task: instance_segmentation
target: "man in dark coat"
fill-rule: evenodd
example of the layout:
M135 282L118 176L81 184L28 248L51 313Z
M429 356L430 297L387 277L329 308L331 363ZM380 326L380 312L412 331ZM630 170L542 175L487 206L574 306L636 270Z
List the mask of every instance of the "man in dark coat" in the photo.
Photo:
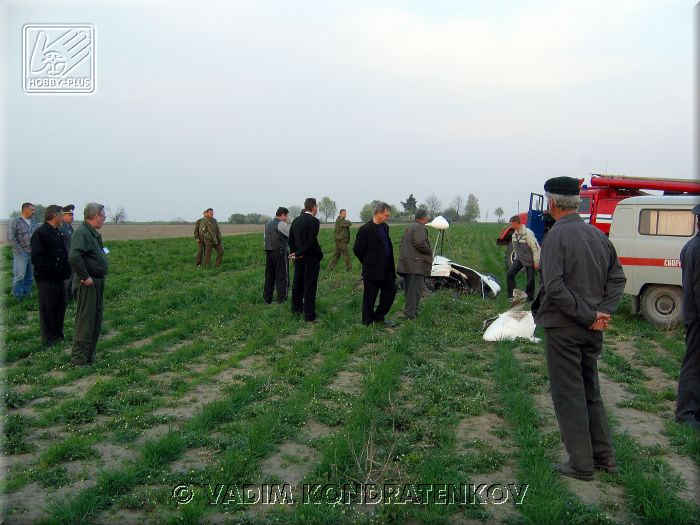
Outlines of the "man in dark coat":
M683 308L683 313L686 330L685 342L686 346L686 351L680 371L675 417L676 422L687 424L696 428L700 428L700 232L696 232L695 236L685 244L680 255L682 270ZM700 216L700 204L692 209L695 216ZM700 228L700 217L696 217L697 224Z
M603 334L622 295L626 280L612 243L597 228L585 223L577 212L580 201L578 180L570 177L557 177L546 182L544 187L549 204L550 215L556 222L546 236L541 254L542 286L532 306L535 322L544 328L547 365L552 399L562 438L570 459L554 468L564 475L588 481L593 479L594 469L616 472L617 466L609 426L599 387L597 362L602 350Z
M68 277L70 273L67 253L62 236L58 229L63 220L63 209L56 205L50 205L45 209L43 225L36 229L31 238L31 259L34 269L34 277L37 283L39 302L39 315L42 340L45 345L50 346L64 339L63 329L66 306L64 279Z
M294 219L290 228L289 237L290 258L294 261L295 270L292 291L292 313L297 314L303 314L306 321L314 323L317 319L315 306L318 277L323 253L317 239L320 227L320 223L316 216L318 210L315 198L307 198L304 203L304 213Z
M384 319L391 308L396 294L396 276L392 242L389 235L389 229L386 223L390 216L391 208L386 202L380 202L375 205L373 218L359 228L353 248L353 252L362 264L362 273L364 284L362 315L362 324L367 325L374 323L383 323L388 326L393 326L394 322ZM375 301L381 292L379 303L375 310Z
M401 240L398 267L398 273L403 276L405 284L404 288L405 298L404 318L411 319L416 318L419 303L425 284L425 277L430 275L432 267L432 251L427 230L425 225L430 219L429 213L423 209L418 209L415 215L415 221L407 227Z

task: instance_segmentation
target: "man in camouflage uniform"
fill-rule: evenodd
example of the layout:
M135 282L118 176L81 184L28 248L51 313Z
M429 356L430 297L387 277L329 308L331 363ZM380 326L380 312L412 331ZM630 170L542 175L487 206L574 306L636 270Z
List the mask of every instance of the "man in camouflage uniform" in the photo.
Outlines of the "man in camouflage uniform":
M96 203L88 203L84 211L84 222L73 234L68 260L74 272L73 283L73 291L76 298L76 315L71 363L77 367L94 363L96 346L100 336L103 312L104 283L109 268L108 251L104 248L99 230L103 225L106 217L103 205Z
M352 266L348 248L350 237L349 229L352 224L352 222L346 219L347 212L345 209L341 209L335 223L335 230L334 237L336 246L334 255L328 267L328 271L332 271L342 255L345 260L346 270L351 272Z
M197 252L195 262L196 266L201 266L204 254L205 247L200 234L199 229L201 224L206 216L207 212L203 212L203 217L198 219L195 223L194 232L194 237L197 243Z
M224 252L221 242L221 235L218 223L214 217L214 212L212 208L208 208L204 213L204 216L199 226L199 231L201 242L203 242L205 247L204 252L203 266L209 266L211 258L212 249L217 252L217 257L214 263L215 267L220 267Z

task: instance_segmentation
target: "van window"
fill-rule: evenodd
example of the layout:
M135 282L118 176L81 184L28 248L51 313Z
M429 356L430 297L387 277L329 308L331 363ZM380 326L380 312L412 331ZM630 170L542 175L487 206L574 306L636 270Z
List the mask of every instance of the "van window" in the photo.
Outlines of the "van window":
M695 225L694 215L691 210L665 210L643 209L640 214L639 233L643 235L655 235L678 236L688 237L694 235Z
M590 197L582 197L578 208L578 213L590 213L590 207L591 201Z

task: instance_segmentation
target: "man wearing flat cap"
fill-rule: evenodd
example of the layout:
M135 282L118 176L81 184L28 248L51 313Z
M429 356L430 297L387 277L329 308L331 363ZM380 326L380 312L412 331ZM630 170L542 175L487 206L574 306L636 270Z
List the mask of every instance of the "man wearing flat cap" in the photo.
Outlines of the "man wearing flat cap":
M682 364L679 378L675 419L678 423L684 423L700 429L700 232L696 232L695 236L685 244L680 255L682 270L683 308L683 313L686 330L685 342L686 346L686 352ZM692 208L697 220L696 224L700 227L700 204Z
M74 211L75 207L72 203L63 207L63 220L61 224L58 228L59 233L61 233L66 251L66 254L70 252L71 243L73 232L73 228L72 224L74 219ZM66 304L70 303L72 296L72 278L73 272L71 268L69 279L68 277L64 282L64 285L66 293Z
M544 240L541 253L542 286L532 306L535 322L544 328L547 364L552 399L563 442L569 455L569 460L555 467L561 474L587 481L593 480L594 468L612 472L618 471L606 414L599 388L597 361L602 350L603 334L622 295L626 280L612 243L597 228L585 223L577 212L580 201L578 180L570 177L557 177L547 181L544 187L551 217L556 221Z

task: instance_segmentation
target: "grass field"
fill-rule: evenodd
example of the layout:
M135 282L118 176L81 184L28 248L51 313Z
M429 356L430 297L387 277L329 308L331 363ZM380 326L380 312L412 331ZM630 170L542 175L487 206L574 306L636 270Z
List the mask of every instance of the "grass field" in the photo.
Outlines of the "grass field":
M700 439L696 431L672 423L678 369L684 352L682 329L660 331L628 313L629 301L624 300L609 330L600 366L603 396L610 415L621 473L598 473L591 484L554 475L550 465L564 456L549 396L542 345L527 342L490 344L481 340L481 321L508 308L505 296L490 300L443 291L424 298L418 320L390 329L360 325L361 292L357 261L353 272L321 272L318 295L319 324L309 325L292 316L288 305L262 304L263 258L261 233L224 238L226 252L221 269L194 268L194 243L188 239L110 241L111 268L106 287L105 321L95 366L75 369L69 365L70 346L45 350L40 343L36 295L21 306L6 298L3 324L5 332L5 381L3 513L6 523L553 523L700 523ZM497 276L505 284L502 250L495 246L498 225L453 226L445 254L459 262ZM5 247L1 261L7 298L10 289L11 253ZM332 231L322 229L321 242L328 253L332 247ZM68 308L66 337L72 337L74 307ZM399 294L391 315L400 314L404 298ZM402 227L394 226L391 233L397 247ZM282 501L268 505L271 491Z

